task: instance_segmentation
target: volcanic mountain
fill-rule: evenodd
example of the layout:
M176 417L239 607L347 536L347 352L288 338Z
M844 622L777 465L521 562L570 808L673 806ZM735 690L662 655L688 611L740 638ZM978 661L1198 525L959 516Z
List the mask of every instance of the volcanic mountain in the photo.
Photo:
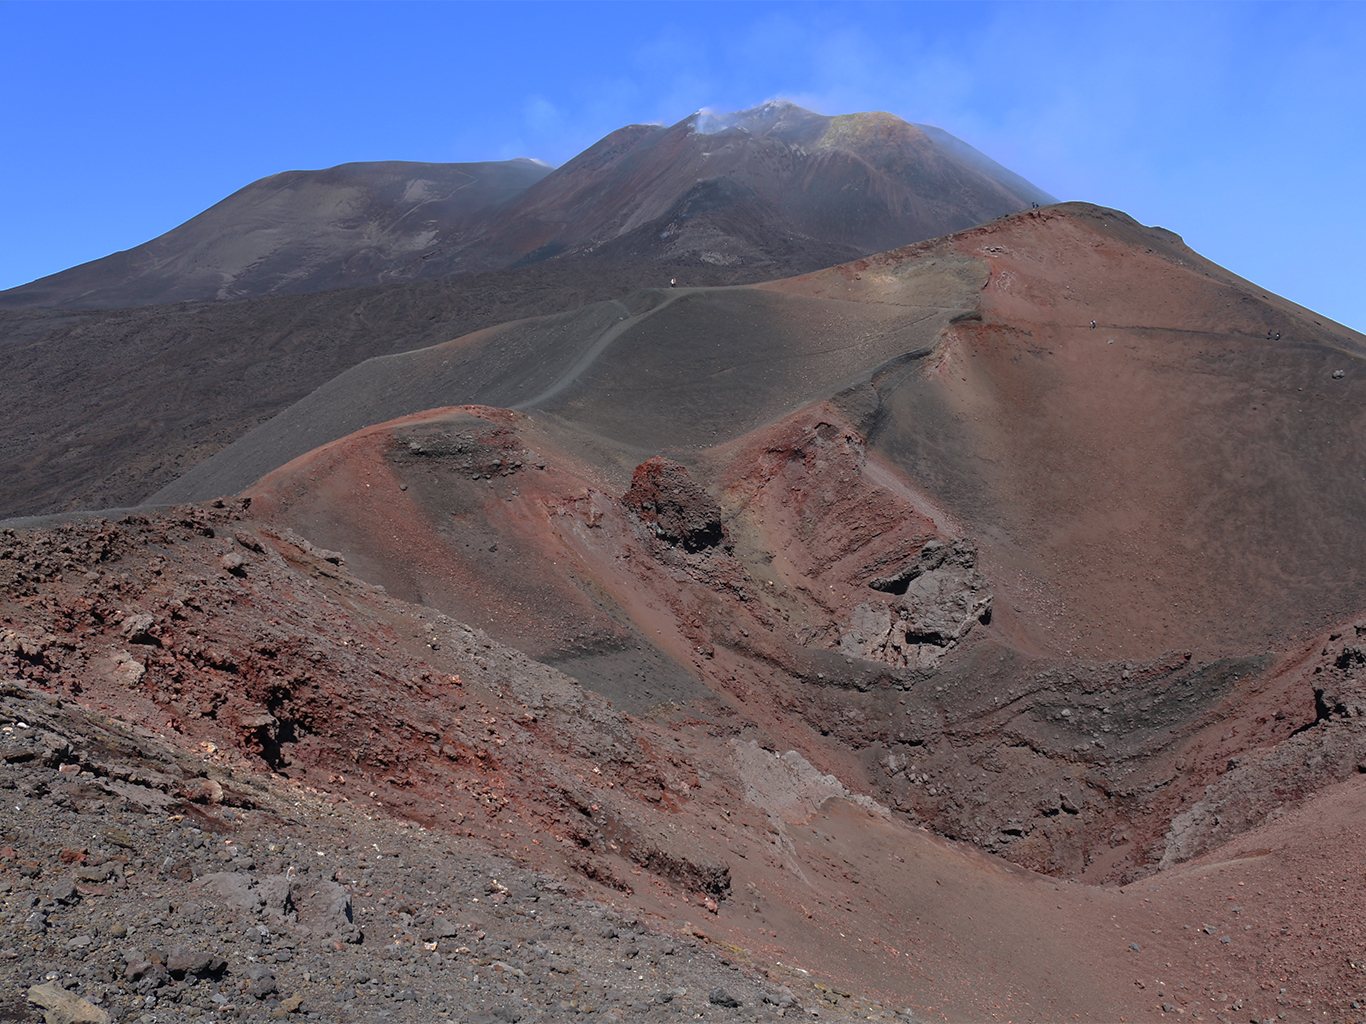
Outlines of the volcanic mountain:
M188 222L142 245L0 293L0 308L90 309L305 292L400 281L433 280L556 257L592 256L603 265L642 260L680 266L741 267L773 276L807 270L957 230L1052 197L940 129L913 125L884 112L823 117L786 102L776 102L730 115L695 114L672 126L634 125L617 130L557 170L531 160L462 164L354 163L322 171L291 171L254 182Z
M829 263L945 234L1053 198L941 129L910 124L885 112L824 117L783 101L730 115L696 114L670 127L635 125L616 131L533 186L514 203L491 214L480 235L444 259L447 267L496 266L574 254L595 254L605 259L662 260L727 267L793 268L800 262Z
M760 284L645 287L358 362L125 513L11 524L0 538L0 665L14 681L4 695L31 760L58 808L93 808L95 791L132 797L276 849L277 803L244 807L244 779L266 778L298 828L313 797L498 851L553 882L519 895L498 880L453 908L420 876L389 906L380 886L352 886L413 986L463 983L461 999L507 998L501 1018L580 1011L587 990L487 939L486 921L552 949L543 894L573 886L628 920L710 945L753 984L747 1014L776 1016L798 1002L839 1019L1046 1019L1268 1019L1293 1012L1348 1019L1359 991L1363 880L1345 866L1366 836L1366 602L1361 375L1366 338L1246 282L1192 252L1175 234L1094 205L1069 203L1021 211L941 237ZM710 1015L745 998L632 987L658 966L646 956L615 981L640 1020ZM177 767L153 774L115 762L93 741L101 712L119 716ZM219 866L190 852L163 857L167 899ZM239 879L206 882L228 893L291 885L228 853ZM264 935L316 939L301 909L281 903ZM264 948L259 933L227 949L247 991ZM344 986L347 968L314 961L299 985ZM43 972L67 952L50 944L13 959ZM13 824L18 843L55 845L33 824ZM467 917L453 934L433 931L439 910ZM361 863L317 861L341 885Z

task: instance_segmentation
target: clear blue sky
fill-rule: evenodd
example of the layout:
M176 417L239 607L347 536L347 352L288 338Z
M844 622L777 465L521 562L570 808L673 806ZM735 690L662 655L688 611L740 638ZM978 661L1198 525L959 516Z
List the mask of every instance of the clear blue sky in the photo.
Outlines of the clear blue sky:
M784 97L826 114L878 109L945 128L1058 197L1109 205L1182 234L1190 245L1238 274L1366 332L1366 212L1360 193L1366 169L1366 3L1033 4L757 3L35 3L0 0L0 146L0 287L9 287L153 238L259 176L360 160L456 161L530 156L557 164L627 122L674 122L703 106L729 111Z

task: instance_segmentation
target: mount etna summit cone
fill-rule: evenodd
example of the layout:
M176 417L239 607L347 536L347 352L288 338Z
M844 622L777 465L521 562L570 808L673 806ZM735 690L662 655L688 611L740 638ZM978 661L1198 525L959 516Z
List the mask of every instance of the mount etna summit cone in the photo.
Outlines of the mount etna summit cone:
M254 182L193 219L148 243L0 293L0 308L112 308L199 299L224 299L439 278L559 257L592 256L605 265L638 260L785 272L810 269L957 230L1053 198L939 128L913 125L885 112L824 117L783 101L732 114L697 113L670 127L636 124L614 132L558 169L530 160L462 164L356 163L321 171L291 171Z

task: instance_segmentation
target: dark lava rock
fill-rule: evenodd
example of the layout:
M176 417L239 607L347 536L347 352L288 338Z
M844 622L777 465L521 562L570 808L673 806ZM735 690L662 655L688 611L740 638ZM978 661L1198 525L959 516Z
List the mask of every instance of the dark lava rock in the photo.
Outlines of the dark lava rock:
M741 1001L727 992L727 990L721 987L716 987L709 994L709 1002L714 1005L729 1008L737 1008L742 1005Z
M638 516L661 539L670 544L681 545L688 551L695 552L718 546L727 540L719 504L690 477L686 468L665 458L655 457L637 466L633 474L631 487L622 498L624 505Z

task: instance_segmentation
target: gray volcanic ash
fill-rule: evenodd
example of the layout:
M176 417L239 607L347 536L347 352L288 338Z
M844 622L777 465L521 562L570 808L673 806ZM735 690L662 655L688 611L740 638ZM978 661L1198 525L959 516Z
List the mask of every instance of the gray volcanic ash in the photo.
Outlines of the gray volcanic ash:
M434 164L395 161L347 164L321 171L289 171L254 182L189 221L145 244L0 293L0 308L54 307L88 309L151 305L195 299L230 299L271 294L307 292L420 278L425 260L459 240L487 212L502 206L550 171L543 163L522 159L501 162Z

